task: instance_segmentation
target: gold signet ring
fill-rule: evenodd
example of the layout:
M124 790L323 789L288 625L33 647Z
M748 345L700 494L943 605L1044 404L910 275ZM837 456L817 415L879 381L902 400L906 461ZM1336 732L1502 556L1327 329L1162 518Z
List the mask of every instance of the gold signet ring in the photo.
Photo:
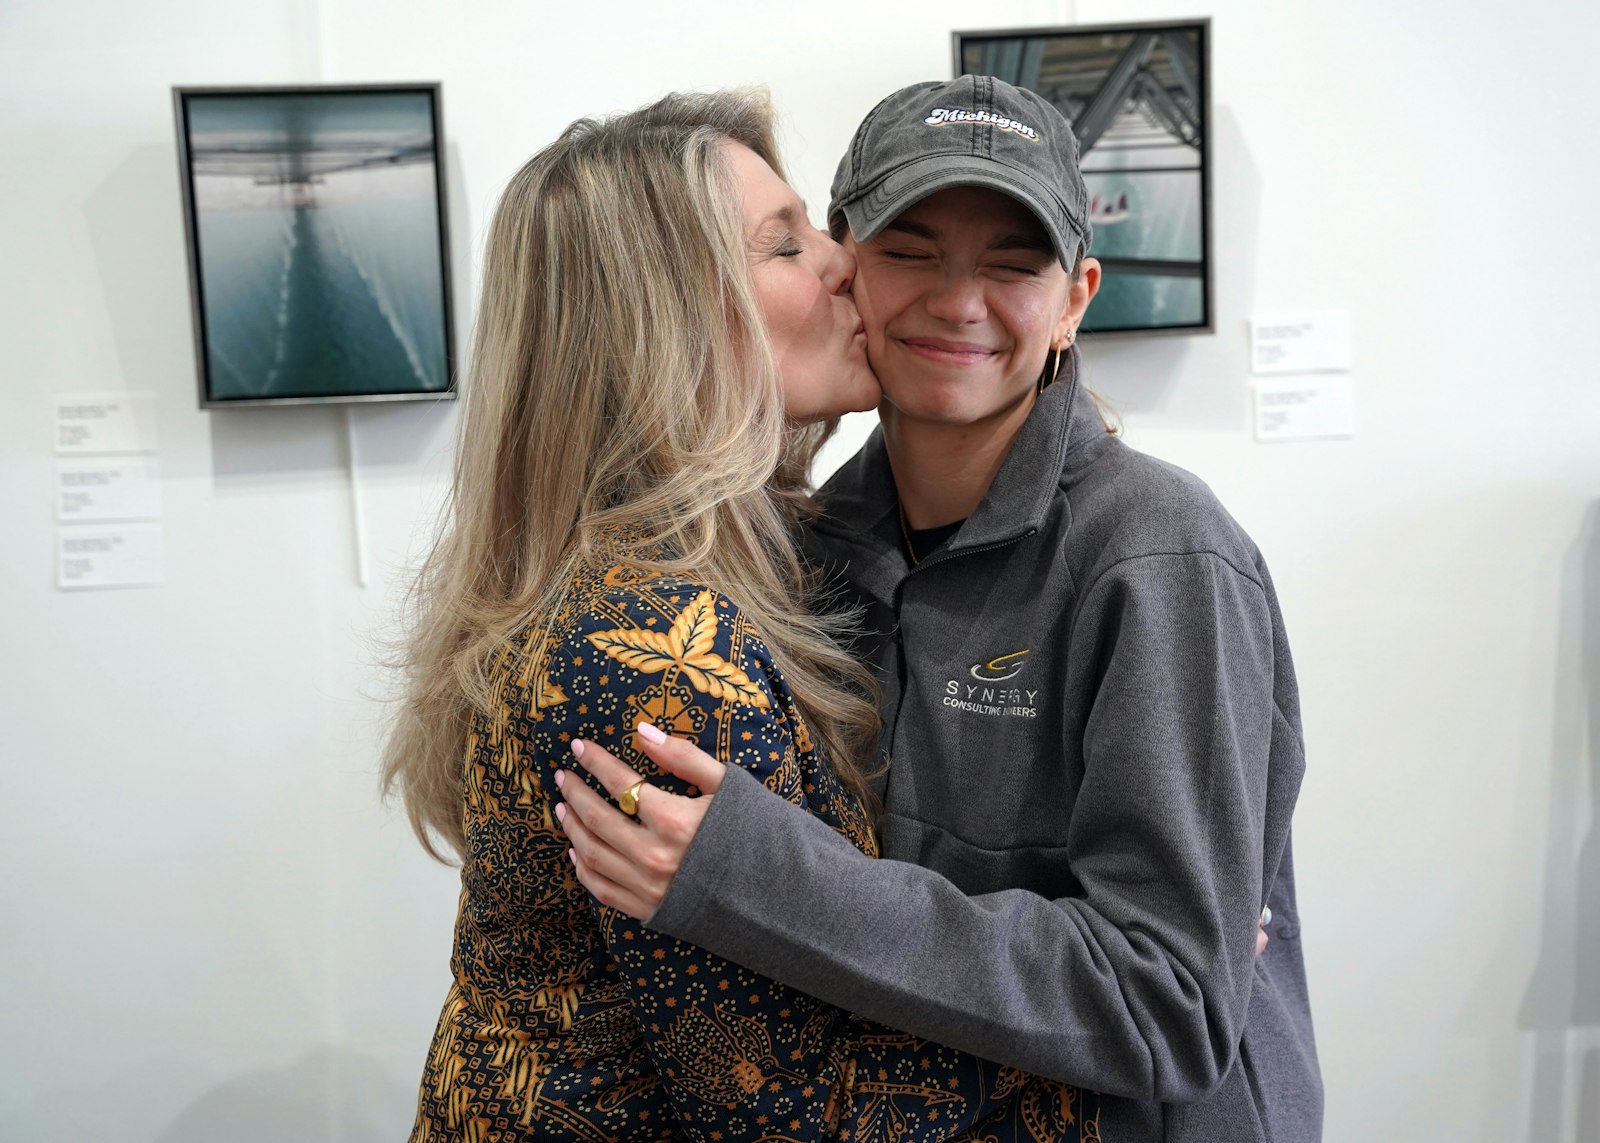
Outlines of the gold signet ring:
M647 784L645 780L640 780L623 791L618 797L618 804L623 813L633 817L638 811L638 796L641 789Z

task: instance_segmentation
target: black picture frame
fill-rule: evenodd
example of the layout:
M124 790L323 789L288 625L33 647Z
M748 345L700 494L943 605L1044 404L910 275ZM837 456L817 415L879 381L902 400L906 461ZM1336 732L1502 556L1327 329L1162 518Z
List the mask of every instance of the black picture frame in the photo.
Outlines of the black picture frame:
M440 89L439 83L217 87L173 87L200 406L207 409L310 404L454 399L456 363Z
M1064 113L1079 139L1081 166L1091 201L1092 255L1102 263L1101 290L1087 312L1082 332L1098 334L1196 334L1216 331L1211 178L1210 19L1192 20L959 31L952 33L954 74L989 74L1039 93Z

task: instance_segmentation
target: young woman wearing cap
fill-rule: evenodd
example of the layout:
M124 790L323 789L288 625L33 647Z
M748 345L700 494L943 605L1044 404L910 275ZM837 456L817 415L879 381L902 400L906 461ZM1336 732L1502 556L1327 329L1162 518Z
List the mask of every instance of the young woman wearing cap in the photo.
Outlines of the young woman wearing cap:
M803 205L779 176L765 103L745 95L676 96L608 122L578 122L512 178L491 226L448 528L418 584L418 622L405 655L410 684L384 763L425 845L460 855L463 879L449 990L425 1068L412 1140L803 1139L1095 1139L1095 1097L858 1018L646 928L589 898L567 860L557 789L584 786L561 768L575 743L602 743L643 765L627 744L641 719L688 736L866 852L875 850L861 759L871 755L878 727L863 671L831 641L838 624L805 611L807 577L792 547L792 526L810 509L803 480L828 419L878 400L849 287L854 261L806 220ZM670 781L623 800L646 821Z
M647 746L654 761L715 794L697 800L652 792L653 814L637 825L581 791L568 818L585 885L650 924L830 1001L966 1050L1104 1092L1099 1128L1108 1140L1319 1139L1321 1095L1298 933L1288 828L1304 765L1294 676L1270 577L1256 547L1195 477L1125 447L1081 390L1074 333L1097 283L1071 127L1038 96L977 76L892 94L864 121L839 169L831 215L847 222L860 263L855 289L884 396L881 431L820 492L827 512L812 528L822 554L865 606L881 680L888 772L882 861L868 861L740 774L699 758L682 742ZM616 792L642 776L595 750L580 760ZM1269 904L1274 941L1258 959L1246 933Z

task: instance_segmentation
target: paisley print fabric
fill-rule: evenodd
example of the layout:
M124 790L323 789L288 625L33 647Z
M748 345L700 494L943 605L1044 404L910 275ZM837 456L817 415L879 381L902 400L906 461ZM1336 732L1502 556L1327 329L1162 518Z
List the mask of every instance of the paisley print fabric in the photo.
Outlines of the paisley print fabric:
M576 881L554 812L556 767L589 781L569 755L575 736L599 742L663 788L685 790L633 748L632 728L642 719L689 738L728 764L748 769L779 795L816 815L869 854L877 851L868 820L817 751L768 649L730 601L697 584L614 569L580 579L548 631L528 629L494 666L498 704L470 728L465 771L466 852L449 990L425 1067L412 1142L683 1139L720 1143L804 1140L1098 1140L1098 1096L980 1060L844 1013L598 905Z

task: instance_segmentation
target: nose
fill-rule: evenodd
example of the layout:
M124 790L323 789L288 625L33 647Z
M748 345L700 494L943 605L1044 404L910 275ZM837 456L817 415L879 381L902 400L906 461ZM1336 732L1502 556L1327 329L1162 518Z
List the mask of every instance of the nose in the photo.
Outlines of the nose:
M954 325L983 321L986 315L986 307L981 284L970 275L960 274L946 274L929 290L925 300L925 308L931 316Z
M851 291L856 270L856 261L854 255L824 232L818 232L824 246L826 257L822 278L825 288L832 294L843 294Z

